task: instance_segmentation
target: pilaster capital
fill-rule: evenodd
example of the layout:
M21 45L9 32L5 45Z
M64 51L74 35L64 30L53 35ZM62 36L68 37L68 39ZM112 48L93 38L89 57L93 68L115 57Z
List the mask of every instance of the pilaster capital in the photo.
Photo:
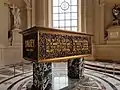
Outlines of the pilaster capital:
M32 4L31 0L24 0L24 1L26 5L27 10L32 10Z
M100 6L104 6L105 4L105 0L98 0L98 2Z

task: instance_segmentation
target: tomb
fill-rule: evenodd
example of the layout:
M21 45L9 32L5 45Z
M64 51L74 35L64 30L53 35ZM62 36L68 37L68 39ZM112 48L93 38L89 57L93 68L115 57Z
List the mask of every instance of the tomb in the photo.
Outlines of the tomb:
M21 33L23 37L23 58L25 59L33 62L33 86L35 90L48 90L51 88L52 82L51 69L52 71L51 64L53 62L68 62L68 77L71 78L79 79L84 76L84 57L88 57L88 56L92 55L92 43L91 38L92 40L92 35L83 33L57 29L42 27L37 27L35 26L31 28L23 31L19 33Z

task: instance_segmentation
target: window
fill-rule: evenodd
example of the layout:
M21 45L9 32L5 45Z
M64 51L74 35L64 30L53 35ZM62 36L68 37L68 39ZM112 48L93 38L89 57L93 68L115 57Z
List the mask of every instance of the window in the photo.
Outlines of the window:
M78 2L77 4L78 0L53 0L53 21L52 19L53 23L52 21L53 25L53 28L58 28L62 29L67 30L77 31L78 27L78 9L77 11Z
M80 0L53 0L52 7L52 12L53 10L52 15L52 20L53 28L59 28L64 30L79 31L77 30L78 28L78 1ZM67 70L67 63L61 63L60 64L62 67L66 67ZM59 67L56 63L53 63L57 66L55 67L60 69L60 65Z

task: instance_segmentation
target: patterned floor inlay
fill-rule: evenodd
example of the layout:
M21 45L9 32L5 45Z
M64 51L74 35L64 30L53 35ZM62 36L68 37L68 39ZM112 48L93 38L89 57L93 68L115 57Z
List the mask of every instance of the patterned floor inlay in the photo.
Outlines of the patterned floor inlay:
M2 80L6 77L1 77L0 75L0 80Z
M20 71L25 72L32 70L32 68L30 67L23 67L25 68L21 67L17 67L16 69Z
M4 83L5 85L12 84L12 82L8 81L10 82L6 82Z
M86 82L80 83L72 90L106 90L105 86L99 81L93 78L89 77L88 76L88 80L84 81Z
M75 84L75 88L69 86L71 86L76 82L78 81L72 80L70 80L67 76L67 69L54 69L52 73L52 79L53 77L52 84L53 90L120 90L120 76L106 73L105 72L101 72L88 69L85 70L85 77L88 77L89 78L88 81L86 81L82 83L79 82L80 83ZM3 82L5 83L1 83L0 86L0 90L26 90L27 86L28 87L30 88L32 84L32 67L28 65L24 65L24 69L30 72L20 75L16 76L11 78L12 75L14 74L13 69L14 68L10 69L4 69L0 70L0 79L2 82L2 79L7 80ZM22 73L18 71L22 71L22 67L20 66L21 67L16 67L17 74L18 73ZM9 76L9 78L3 77L3 75L8 76Z
M14 68L21 71L25 70L23 71L28 71L32 70L32 65L25 65L23 66L17 66Z
M104 79L101 77L97 75L91 74L86 73L89 75L97 78L107 83L111 88L111 90L118 90L120 89L116 89L118 88L112 83L108 80ZM110 90L106 87L107 89L105 90Z
M117 81L115 78L112 83L111 81L110 83L110 77L108 75L108 78L103 78L102 79L102 74L98 73L100 74L93 73L95 74L90 73L91 71L89 72L87 71L88 74L84 74L90 77L89 79L90 80L78 85L76 88L72 89L67 89L70 90L119 90L119 86L117 87L118 86L114 84L117 84L113 82L115 82L114 80L116 80L117 83ZM10 83L12 82L7 83L9 82L5 83L7 84L9 89L6 90L27 90L26 89L26 87L30 87L32 84L32 77L29 78L29 75L27 78L25 75L26 78L21 77L23 78L18 77L20 78L13 83L14 82ZM66 87L68 81L67 80L68 79L67 76L63 78L66 79L65 83L64 80L61 78L64 77L59 75L61 74L55 74L58 75L56 80L57 80L57 84L56 81L54 81L53 84L55 87L54 86L53 90L59 90L61 86L61 89L62 90L68 90L66 89L62 89L62 88ZM6 89L0 89L0 90L4 90ZM70 83L68 84L72 84L74 83ZM60 85L64 85L64 87L62 86ZM55 80L55 78L53 79ZM108 81L107 79L108 79L109 79ZM1 84L0 86L1 88ZM31 74L32 76L32 73ZM9 84L11 85L8 85ZM9 88L10 87L12 88Z

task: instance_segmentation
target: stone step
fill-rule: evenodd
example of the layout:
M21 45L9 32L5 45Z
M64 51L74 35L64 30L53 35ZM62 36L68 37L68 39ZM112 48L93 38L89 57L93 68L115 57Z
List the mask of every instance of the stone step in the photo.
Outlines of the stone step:
M89 61L91 62L86 61L88 62L85 62L85 68L88 69L94 70L107 73L120 75L120 69L119 64L109 63L105 63L99 62L101 63L96 63Z

